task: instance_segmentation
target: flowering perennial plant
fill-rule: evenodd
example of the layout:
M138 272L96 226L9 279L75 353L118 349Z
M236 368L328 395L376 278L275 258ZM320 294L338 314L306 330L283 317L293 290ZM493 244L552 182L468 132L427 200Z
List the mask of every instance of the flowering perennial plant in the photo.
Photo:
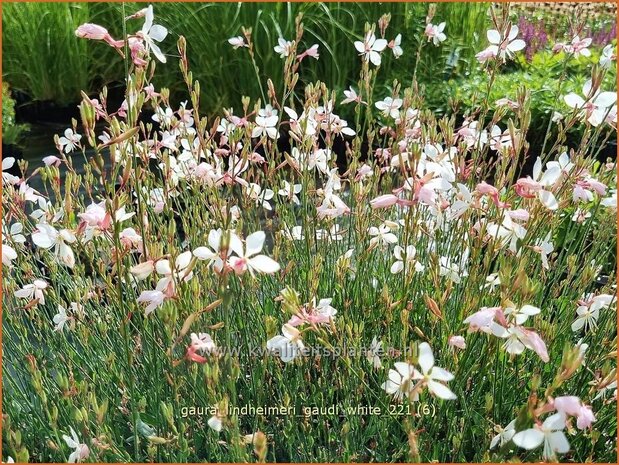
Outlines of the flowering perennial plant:
M127 61L126 96L120 108L109 108L105 89L96 99L83 95L80 116L56 141L57 153L33 168L22 163L22 177L5 173L15 160L3 159L3 450L19 461L119 462L246 461L427 461L459 462L513 460L612 461L616 428L616 161L595 158L616 130L616 94L604 80L611 67L594 65L581 94L559 95L560 134L575 126L584 126L584 138L573 147L559 137L538 148L527 143L532 95L523 87L496 103L484 101L455 117L440 118L426 109L417 81L408 86L380 73L382 63L449 41L449 25L428 15L417 51L407 48L409 38L389 29L388 15L361 31L349 52L361 62L360 78L342 93L303 80L304 58L321 59L317 45L305 43L300 19L295 37L270 44L285 69L281 91L260 76L263 98L247 98L212 119L200 114L200 84L192 79L185 39L180 36L174 51L167 28L157 24L152 5L126 18L128 28L143 21L137 32L116 40L100 25L84 24L75 35L115 49ZM490 45L476 56L488 72L488 95L495 75L525 47L516 24L494 14L486 36ZM156 88L156 67L178 55L188 94L186 102L172 102L168 89ZM254 59L252 30L244 29L228 41L242 59ZM566 38L566 59L587 59L590 39ZM246 405L293 409L294 415L243 415L237 410ZM378 415L344 414L361 405L380 408ZM38 175L44 188L37 191L30 184ZM605 61L614 60L614 48L605 50ZM78 171L79 156L88 162Z

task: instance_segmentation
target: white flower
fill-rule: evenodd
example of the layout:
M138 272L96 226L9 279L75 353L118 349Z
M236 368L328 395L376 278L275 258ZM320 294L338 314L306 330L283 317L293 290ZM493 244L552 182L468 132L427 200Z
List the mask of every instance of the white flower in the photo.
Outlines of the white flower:
M401 47L401 42L402 38L401 34L398 34L395 38L395 39L390 42L389 41L388 47L391 48L394 56L397 59L403 55L403 51Z
M280 267L278 263L265 255L259 254L263 247L266 236L262 230L249 235L246 239L245 251L240 240L230 240L230 248L236 253L236 257L231 257L229 261L231 266L237 274L241 274L248 270L253 277L254 272L266 273L271 274L279 271ZM231 236L236 236L232 232Z
M55 255L61 260L59 261L72 269L75 264L75 260L73 252L71 248L68 244L75 242L76 238L69 230L63 229L59 231L47 224L42 223L36 225L36 231L32 233L32 242L38 247L46 249L51 249L53 246Z
M46 282L40 279L35 279L32 284L24 285L21 289L14 292L14 297L26 299L30 301L37 300L37 304L45 305L44 290L49 286Z
M615 47L611 44L607 44L604 48L600 57L599 62L600 66L604 68L609 68L613 60L616 60Z
M300 204L299 198L296 194L300 193L302 189L302 184L297 184L291 185L288 181L284 180L283 183L283 188L278 191L278 195L285 197L289 200L298 205Z
M3 241L1 246L2 250L2 261L3 265L9 267L13 266L12 261L17 258L17 252L9 245Z
M287 228L281 230L280 232L286 239L291 240L303 240L304 236L302 232L302 226L297 225L289 229Z
M599 313L601 309L609 307L615 297L608 294L601 294L587 301L579 301L579 305L576 312L578 316L571 326L573 332L578 332L584 328L585 333L586 332L597 327L597 320L599 317Z
M188 269L192 258L192 253L189 251L185 251L176 257L173 270L168 259L158 260L155 265L155 268L158 274L162 276L157 285L157 290L163 291L170 286L173 288L176 280L188 281L193 277L193 273Z
M247 44L242 36L237 36L228 39L228 43L232 45L234 49L237 49L241 47L248 47L248 44Z
M496 56L497 56L502 60L511 59L514 53L525 48L526 44L523 39L515 39L519 31L518 27L512 24L508 31L506 31L502 34L493 29L487 31L487 38L491 45L487 49Z
M12 168L15 163L15 158L11 157L2 158L2 180L3 184L9 184L13 185L17 184L20 180L20 178L9 173L8 174L8 170Z
M381 388L389 394L393 395L397 401L401 401L405 397L410 397L412 401L418 401L418 392L415 388L413 379L415 375L421 376L414 367L414 366L404 362L396 362L394 365L396 369L390 369L388 375L388 380L381 385Z
M583 86L582 91L584 98L575 93L571 93L565 96L564 100L567 105L572 108L579 111L580 117L589 122L592 126L596 127L603 123L610 108L614 105L617 100L617 94L614 92L602 92L599 90L592 95L592 82L590 78Z
M210 428L217 432L221 432L223 425L221 418L219 416L215 415L215 416L210 417L207 423Z
M617 189L613 189L609 192L610 196L605 198L601 200L600 204L603 206L611 209L617 211Z
M220 229L216 230L210 230L208 237L208 243L210 247L200 246L193 251L193 255L200 260L208 261L208 265L214 263L214 267L216 271L221 272L224 266L224 263L221 257L221 248L224 232ZM243 247L237 235L230 235L230 241L240 243L235 247ZM232 253L232 249L228 248L227 255L228 257Z
M284 58L289 56L291 52L294 45L294 42L288 41L280 37L278 40L278 45L274 47L274 51L279 54L281 58Z
M537 307L527 304L519 308L511 307L506 307L504 310L505 317L511 315L517 325L521 325L527 321L530 316L534 316L540 313L542 311Z
M374 336L370 345L369 349L366 354L366 357L369 363L371 363L375 369L382 368L382 364L380 356L383 352L382 345L382 341L379 340Z
M58 312L53 318L53 322L55 325L54 331L63 331L65 323L71 319L67 316L66 310L62 305L58 305Z
M379 245L384 246L388 244L397 244L397 237L386 224L381 224L378 228L373 226L368 229L369 235L373 236L370 240L370 246Z
M284 324L282 327L282 334L274 337L267 341L267 350L277 353L283 362L287 363L293 360L298 356L301 355L305 347L301 338L301 334L299 330L289 324Z
M355 102L363 104L366 104L366 102L362 101L360 96L355 91L351 85L348 90L344 90L343 92L346 98L341 102L342 106L344 104Z
M570 158L567 152L563 152L559 157L558 161L551 161L547 162L546 166L547 168L547 172L550 171L554 174L558 169L561 174L562 173L568 174L574 167L574 164L570 160Z
M394 255L397 261L393 263L390 270L392 274L400 273L405 267L405 262L407 273L414 269L417 273L422 271L426 268L415 259L416 253L416 248L411 245L407 246L405 251L400 245L394 247Z
M443 382L453 381L454 377L449 371L434 365L435 361L432 351L428 343L424 342L419 345L419 358L418 362L422 373L416 372L413 378L422 380L422 382L428 389L430 393L442 399L449 400L456 399L456 396Z
M268 201L272 199L275 193L270 189L262 189L260 185L254 183L250 183L246 188L246 195L256 203L256 205L261 205L267 210L272 210L272 207Z
M548 256L550 254L554 251L554 246L551 240L551 232L548 232L544 239L537 241L535 247L534 245L534 250L540 254L543 268L545 269L549 269Z
M149 5L145 13L145 21L140 34L146 43L147 49L153 52L156 58L163 63L166 63L166 58L161 51L159 47L155 42L162 42L166 37L169 31L164 26L158 25L153 25L154 14L152 5Z
M191 333L191 344L195 350L204 353L211 353L216 351L217 347L215 343L209 334L205 333Z
M6 225L3 225L3 229L2 233L3 235L3 239L8 239L9 237L11 241L15 243L25 243L27 238L22 234L23 230L23 226L21 222L14 222L7 231Z
M528 429L517 433L513 436L514 443L519 447L529 450L534 449L544 444L543 455L544 460L551 460L555 458L555 453L567 453L570 449L568 441L562 430L565 428L565 415L560 412L552 415L545 420L541 426L537 425L533 428Z
M486 277L486 284L483 285L483 288L489 288L491 292L492 291L493 291L495 287L500 285L501 281L498 273L492 273Z
M277 133L276 124L277 126L278 119L277 115L273 115L268 117L260 116L256 116L255 121L256 125L252 131L252 138L258 138L266 135L272 139L276 139L278 134Z
M494 449L497 445L501 447L511 441L516 432L515 427L516 420L514 419L504 428L496 427L496 429L498 434L493 437L490 444L490 449Z
M452 282L456 283L460 283L462 277L468 276L468 274L465 270L461 269L461 265L454 261L453 261L448 257L442 256L444 257L440 257L439 266L439 275L448 277Z
M383 101L375 102L375 107L382 111L384 116L387 117L391 116L393 118L399 117L399 110L402 105L403 100L398 98L394 99L390 97L386 97Z
M69 456L68 463L77 463L84 459L88 457L89 453L89 447L85 444L81 443L75 431L70 427L71 437L64 435L62 436L65 441L68 447L75 449Z
M425 31L425 35L428 37L428 41L432 40L433 44L437 46L442 42L446 40L446 36L443 32L446 24L445 22L441 22L440 24L436 25L430 24L432 23L427 24Z
M365 37L363 42L355 40L354 45L359 54L363 56L365 61L369 61L376 66L381 65L381 58L380 53L389 45L385 39L377 39L373 32L368 32Z
M67 128L64 133L64 136L59 138L59 143L63 149L65 153L71 152L80 144L81 135L73 132L72 128Z

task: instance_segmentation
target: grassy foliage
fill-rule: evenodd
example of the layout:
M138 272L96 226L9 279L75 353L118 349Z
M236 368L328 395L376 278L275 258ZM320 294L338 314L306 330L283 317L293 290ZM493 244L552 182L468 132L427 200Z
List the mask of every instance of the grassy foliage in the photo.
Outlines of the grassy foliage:
M505 63L498 59L484 66L486 98L469 100L458 115L442 116L429 109L417 82L393 82L397 61L387 48L376 66L357 54L352 43L367 33L352 4L338 10L335 26L326 24L324 5L306 6L304 36L285 59L268 51L280 34L276 26L293 18L292 5L270 5L259 12L228 4L226 39L246 20L258 37L258 68L281 70L267 76L242 67L248 51L221 44L224 72L215 67L201 70L201 47L219 46L214 34L195 45L183 38L162 42L169 62L155 67L145 48L138 60L120 63L128 71L125 108L106 107L105 94L80 102L81 118L55 139L58 154L40 167L23 166L23 180L3 172L3 452L19 461L166 462L368 462L613 461L616 442L616 234L616 160L595 160L617 129L609 105L568 111L544 148L531 176L521 176L536 95L524 84L509 107L490 99ZM166 19L167 5L157 5L155 23L199 34L198 22L221 5L175 5L178 23ZM533 435L555 413L570 445L564 450L521 446L524 430ZM296 70L308 81L322 71L345 87L352 83L360 98L344 105L341 94L320 83L295 87ZM304 60L297 70L295 57L331 28L343 30L342 40L323 44L319 62ZM178 66L188 102L180 106L161 85L170 67ZM605 68L594 67L595 91L608 91ZM438 50L427 44L419 53L428 73ZM311 353L286 358L281 347L300 347L300 340ZM566 147L566 134L577 126L583 133L575 147ZM385 36L394 37L407 22L394 16ZM491 448L492 439L512 422L513 434ZM470 14L458 9L435 19L456 21ZM280 413L236 412L234 408L280 408ZM258 99L268 77L275 83L266 101ZM148 108L156 112L155 126L139 118ZM35 193L27 184L39 175L44 188ZM561 408L559 399L579 404L577 411ZM405 56L418 54L413 40L405 45ZM418 42L424 42L418 20L412 22ZM371 5L364 11L383 14L385 6ZM509 30L507 19L498 17L497 29ZM140 29L143 19L126 25L129 32ZM351 107L348 127L338 116ZM215 117L206 117L215 101L220 106ZM420 7L409 5L408 14L425 14ZM117 38L120 25L110 22L109 31ZM559 83L562 74L549 71L548 78ZM301 36L300 26L281 35ZM225 93L231 78L239 89ZM336 150L346 166L337 169ZM250 94L240 107L234 99ZM202 71L207 81L195 82Z

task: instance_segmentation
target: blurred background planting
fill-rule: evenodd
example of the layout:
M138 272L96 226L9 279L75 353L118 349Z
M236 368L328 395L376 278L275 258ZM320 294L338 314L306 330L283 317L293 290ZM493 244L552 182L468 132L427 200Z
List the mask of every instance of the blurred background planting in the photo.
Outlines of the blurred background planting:
M256 73L245 49L236 50L227 42L228 38L242 34L242 27L251 28L260 77L264 87L269 76L279 88L284 62L273 50L279 37L293 40L296 15L302 14L305 31L300 51L318 43L320 60L305 59L300 69L300 85L320 80L342 97L342 90L356 83L360 64L353 42L362 38L365 23L374 24L386 12L392 17L385 37L389 40L401 33L404 55L396 60L391 56L383 61L384 91L395 78L407 85L411 81L421 37L424 43L417 70L417 78L429 108L440 114L451 112L465 96L471 97L485 77L474 55L487 45L485 33L491 26L490 3L437 3L433 22L437 24L445 20L447 40L438 47L426 42L422 35L430 3L170 3L155 4L155 17L171 32L162 45L169 58L167 64L158 64L156 87L170 87L173 102L186 100L186 91L178 67L176 41L181 34L187 38L190 67L201 84L201 108L209 115L220 114L223 107L240 108L242 95L257 98L261 95ZM105 44L78 39L73 32L81 24L87 22L105 25L114 38L122 38L124 28L133 32L141 27L143 19L123 20L129 15L144 7L144 3L20 3L5 3L3 10L3 81L8 82L15 102L16 121L25 123L66 122L76 115L81 90L95 97L104 85L108 85L111 104L123 95L124 62L117 53ZM616 40L615 4L561 4L530 3L511 5L510 15L528 46L521 58L499 76L494 97L515 97L518 85L525 84L537 97L531 127L544 127L556 104L556 89L549 87L549 78L562 72L549 51L556 41L569 41L575 35L594 38L594 49ZM587 75L597 59L581 58L579 74ZM579 91L582 83L567 79L562 92ZM43 129L36 134L50 137L58 128L50 132ZM343 117L350 117L351 107L340 110ZM38 151L36 139L32 145Z

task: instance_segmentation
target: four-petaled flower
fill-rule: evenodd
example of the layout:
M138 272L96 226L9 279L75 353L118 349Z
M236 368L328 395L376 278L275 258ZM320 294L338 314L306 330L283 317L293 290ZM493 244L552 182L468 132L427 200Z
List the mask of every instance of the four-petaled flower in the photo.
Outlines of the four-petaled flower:
M388 43L385 39L377 39L374 33L370 31L366 35L363 42L355 40L354 45L356 49L366 62L369 61L376 66L381 65L381 58L380 53L387 47Z

